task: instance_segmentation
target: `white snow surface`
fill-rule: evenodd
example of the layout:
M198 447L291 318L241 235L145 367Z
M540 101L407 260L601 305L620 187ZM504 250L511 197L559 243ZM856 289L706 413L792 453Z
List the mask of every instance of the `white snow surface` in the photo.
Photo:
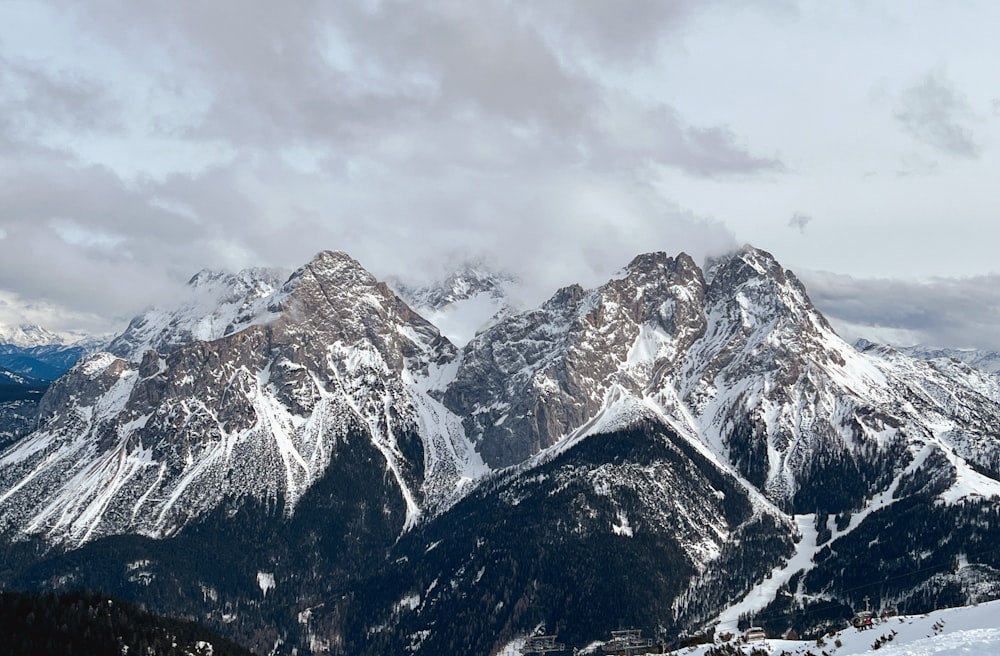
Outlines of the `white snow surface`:
M725 610L716 622L716 633L738 632L737 625L740 615L761 610L773 601L779 588L785 583L798 571L811 569L813 555L821 549L816 546L816 531L814 525L815 515L797 515L796 522L801 538L797 544L796 553L782 566L774 568L762 582L752 589L736 604Z
M434 397L431 392L443 390L454 377L458 364L456 360L443 365L430 364L426 375L415 374L407 370L403 374L403 381L410 395L424 444L425 476L424 493L431 502L431 511L441 511L456 501L476 483L491 471L467 437L461 419Z
M274 574L269 572L258 571L256 577L257 583L263 595L266 596L270 590L274 589L276 585Z
M909 347L901 347L896 350L916 358L929 360L942 359L959 361L990 374L1000 375L1000 352L979 349L938 348L918 345Z
M456 346L463 347L480 331L493 325L500 317L510 314L522 305L519 299L522 293L519 281L512 275L495 271L484 263L467 262L461 265L444 279L427 286L412 288L398 279L389 282L410 306L430 322Z
M763 649L773 656L785 653L795 656L803 656L809 652L818 654L824 651L832 656L995 656L1000 653L1000 600L972 606L938 610L922 615L887 618L872 629L861 631L852 628L844 629L834 636L824 638L825 645L819 648L815 641L799 641L772 639L743 646L744 653L749 653L753 649ZM711 644L672 652L678 656L704 656ZM874 642L894 633L893 638L877 649L873 649ZM834 642L838 640L842 643L838 648Z
M418 306L414 308L431 323L456 346L463 347L480 331L492 325L507 307L504 299L498 298L487 292L481 292L466 299L453 302L439 308L422 307Z

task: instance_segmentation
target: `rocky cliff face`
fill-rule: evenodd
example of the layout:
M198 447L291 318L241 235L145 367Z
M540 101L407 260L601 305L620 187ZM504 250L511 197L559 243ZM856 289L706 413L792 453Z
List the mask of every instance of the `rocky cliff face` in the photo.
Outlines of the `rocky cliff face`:
M489 464L497 466L516 464L572 433L597 416L604 405L620 387L640 395L654 373L670 367L706 326L701 310L704 286L699 267L685 254L674 259L660 253L637 257L618 278L589 293L578 286L564 288L537 310L509 317L476 337L466 349L454 383L449 386L444 401L454 411L465 418L466 431Z
M842 341L810 303L804 287L767 253L748 247L700 269L687 255L643 254L597 290L567 286L536 310L509 316L481 333L461 353L383 284L343 253L322 253L279 285L273 272L251 270L231 277L203 272L192 280L194 299L173 312L148 312L112 343L111 351L81 364L49 392L39 410L39 430L0 461L0 480L6 485L4 527L80 541L107 533L169 534L230 496L283 497L291 503L330 465L340 437L358 424L381 452L406 504L411 524L420 514L446 508L484 469L510 466L600 431L654 418L698 445L778 506L799 511L839 512L889 487L909 463L929 449L950 455L944 462L997 475L1000 453L994 430L1000 393L996 378L946 359L918 361L887 349L856 350ZM831 479L852 481L834 494L825 489ZM130 511L110 514L105 510L123 505Z

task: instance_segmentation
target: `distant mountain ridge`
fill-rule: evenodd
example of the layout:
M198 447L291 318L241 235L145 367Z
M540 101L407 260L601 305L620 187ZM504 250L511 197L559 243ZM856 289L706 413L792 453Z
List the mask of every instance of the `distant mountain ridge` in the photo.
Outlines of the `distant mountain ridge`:
M507 295L507 287L518 280L511 274L499 272L482 263L467 262L459 266L442 280L426 286L412 287L400 281L393 281L393 286L406 301L415 307L438 310L448 305L466 300L481 294L485 294L493 298L502 299Z
M82 356L103 349L109 340L103 336L85 335L78 332L69 333L55 332L37 325L25 324L14 326L0 325L0 368L31 378L46 381L53 381L70 369Z
M31 324L23 324L15 326L10 326L0 323L0 344L6 344L26 348L55 344L62 344L68 341L66 336L58 334L40 326Z
M86 337L76 334L70 335L58 334L37 326L19 326L14 330L0 324L0 450L35 429L39 403L43 394L50 384L64 374L82 357L103 347L107 341L99 337Z
M233 276L201 273L192 280L192 299L174 309L137 317L105 353L89 356L53 385L41 403L36 430L0 452L0 531L10 562L5 581L27 587L97 586L170 612L191 614L260 651L331 653L490 653L544 624L581 647L633 621L690 634L729 620L728 609L766 613L778 623L820 633L869 596L877 606L915 609L1000 595L1000 554L985 547L1000 538L1000 379L952 359L917 359L890 347L845 344L813 305L803 284L766 252L747 246L702 268L686 254L644 253L596 289L566 286L534 310L502 312L459 348L409 303L344 253L324 252L286 278L256 269ZM452 294L433 295L446 306L465 296L494 298L490 287L455 283ZM823 610L796 620L796 612L819 602ZM219 559L190 559L206 550Z
M1000 352L981 349L962 349L919 346L897 347L897 350L910 356L926 360L942 358L956 360L988 373L1000 375Z

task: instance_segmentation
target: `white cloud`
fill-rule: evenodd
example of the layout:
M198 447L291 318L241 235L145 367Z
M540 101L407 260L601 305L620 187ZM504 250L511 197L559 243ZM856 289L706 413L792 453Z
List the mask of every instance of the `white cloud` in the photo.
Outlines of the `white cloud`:
M49 65L7 66L27 90L6 105L18 124L5 133L19 144L17 156L0 154L0 223L10 235L0 243L0 274L22 294L117 318L169 297L179 283L204 266L300 265L322 247L348 250L380 275L436 271L453 252L489 254L546 294L557 285L603 277L644 249L688 250L698 255L731 247L733 238L721 224L693 217L644 182L652 165L708 178L780 170L778 159L753 153L730 127L689 122L663 101L640 101L573 63L553 37L566 25L586 26L578 41L563 46L618 58L625 36L656 46L662 25L675 30L693 10L690 6L635 9L643 15L617 15L613 26L602 3L568 3L542 11L533 4L494 2L432 5L388 2L377 5L248 3L233 7L190 1L143 6L109 0L100 13L67 5L49 17L83 27L108 70L53 50ZM37 272L30 263L43 257L52 264Z

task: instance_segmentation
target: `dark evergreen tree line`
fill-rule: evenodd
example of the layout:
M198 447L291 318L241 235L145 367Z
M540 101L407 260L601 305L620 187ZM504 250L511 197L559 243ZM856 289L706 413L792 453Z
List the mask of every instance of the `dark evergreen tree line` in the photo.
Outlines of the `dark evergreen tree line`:
M251 652L192 622L156 616L130 604L98 595L80 592L61 594L35 594L0 592L0 655L60 656L133 653L160 656L186 656L192 654L211 654L215 656L250 656Z

